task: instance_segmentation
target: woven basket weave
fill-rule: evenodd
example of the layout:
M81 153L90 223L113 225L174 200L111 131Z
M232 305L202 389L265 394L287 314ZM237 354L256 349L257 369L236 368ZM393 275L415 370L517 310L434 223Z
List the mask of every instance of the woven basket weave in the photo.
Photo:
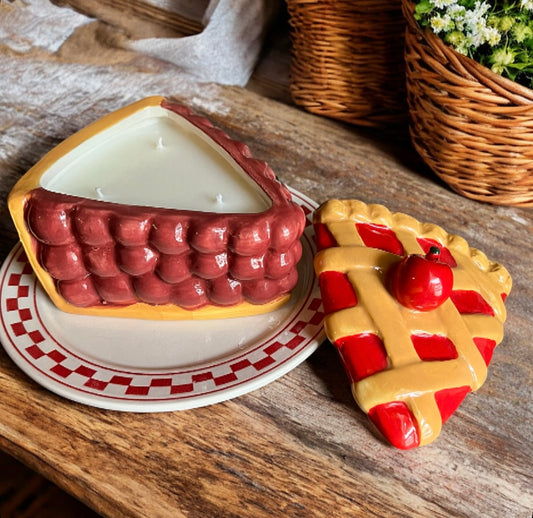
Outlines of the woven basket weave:
M407 91L410 119L410 133L415 148L430 168L453 189L466 197L494 204L533 207L533 91L498 75L474 61L454 51L430 31L420 29L413 17L414 5L410 0L404 0L402 7L408 23L405 46Z
M288 0L287 4L290 17L292 44L292 54L290 92L294 102L313 113L364 126L382 126L406 121L405 76L403 57L403 45L405 25L401 10L400 0Z

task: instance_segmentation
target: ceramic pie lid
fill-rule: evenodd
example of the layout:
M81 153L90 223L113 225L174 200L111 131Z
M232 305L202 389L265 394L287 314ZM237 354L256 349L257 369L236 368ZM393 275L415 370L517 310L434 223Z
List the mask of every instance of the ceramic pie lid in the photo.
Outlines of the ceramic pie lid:
M326 334L339 352L350 380L355 400L376 426L393 445L406 449L430 443L439 435L442 425L456 409L468 392L477 390L485 381L494 348L502 339L506 312L504 302L511 289L511 277L504 267L490 260L480 251L470 247L464 239L448 233L439 226L420 222L405 214L391 212L383 206L352 200L329 200L315 212L315 233L319 251L315 257L315 270L318 277L326 316L324 323ZM441 289L449 289L443 298Z

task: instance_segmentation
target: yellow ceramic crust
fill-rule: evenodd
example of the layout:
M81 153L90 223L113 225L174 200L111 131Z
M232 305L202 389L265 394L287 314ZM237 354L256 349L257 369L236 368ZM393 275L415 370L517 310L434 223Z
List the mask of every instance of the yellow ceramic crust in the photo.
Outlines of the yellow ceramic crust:
M96 316L143 319L148 320L199 320L231 318L256 315L274 311L288 302L290 295L286 295L272 302L260 305L251 304L246 302L230 307L218 306L207 306L194 310L187 310L171 304L165 305L151 305L143 303L138 303L127 306L119 306L103 308L96 307L80 308L67 303L54 289L50 294L55 305L61 310L69 313ZM45 273L47 279L50 277Z
M29 261L39 281L55 305L64 312L97 316L108 316L147 319L178 320L183 319L204 319L227 318L258 314L273 311L288 301L290 294L283 294L263 304L250 303L246 301L231 305L208 304L198 309L189 310L173 304L165 304L155 305L139 302L127 305L108 305L81 307L67 302L57 290L55 281L42 265L36 253L35 238L29 230L25 217L26 207L32 191L39 188L42 175L58 160L90 138L106 130L137 112L148 108L161 106L165 99L159 96L154 96L129 105L96 121L65 140L47 154L19 180L10 193L8 200L8 207ZM270 182L275 181L273 172L271 178L266 179ZM303 231L303 224L300 220L298 223ZM248 159L245 151L244 160ZM228 136L222 137L229 141ZM241 147L237 147L240 153Z

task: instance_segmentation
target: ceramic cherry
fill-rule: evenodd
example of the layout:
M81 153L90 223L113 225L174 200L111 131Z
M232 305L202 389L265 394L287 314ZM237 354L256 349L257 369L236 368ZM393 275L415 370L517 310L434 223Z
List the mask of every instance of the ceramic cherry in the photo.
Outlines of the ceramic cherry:
M453 274L450 266L440 261L440 249L433 245L425 256L414 254L405 257L392 269L390 277L390 288L393 295L403 306L420 311L428 311L438 307L451 295L453 284Z

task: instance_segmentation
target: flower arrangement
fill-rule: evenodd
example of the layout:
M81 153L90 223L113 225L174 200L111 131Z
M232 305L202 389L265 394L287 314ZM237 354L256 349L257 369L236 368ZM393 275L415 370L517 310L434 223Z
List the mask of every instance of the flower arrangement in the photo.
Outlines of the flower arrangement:
M459 53L466 55L497 73L529 88L533 88L533 0L418 0L415 5L414 17L421 27L428 27Z

